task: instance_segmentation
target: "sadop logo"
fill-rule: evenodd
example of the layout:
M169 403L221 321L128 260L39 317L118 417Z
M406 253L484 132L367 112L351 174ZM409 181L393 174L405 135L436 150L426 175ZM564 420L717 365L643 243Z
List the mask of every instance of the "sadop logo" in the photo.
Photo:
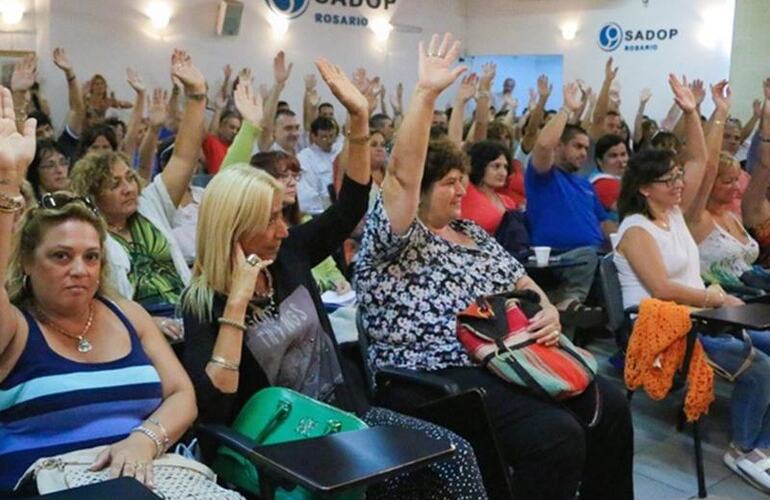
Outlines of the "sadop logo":
M601 28L599 32L598 44L601 49L608 52L614 51L621 45L623 38L623 32L621 27L616 23L608 23Z
M273 12L289 19L298 17L306 11L310 3L310 0L265 0L268 6Z

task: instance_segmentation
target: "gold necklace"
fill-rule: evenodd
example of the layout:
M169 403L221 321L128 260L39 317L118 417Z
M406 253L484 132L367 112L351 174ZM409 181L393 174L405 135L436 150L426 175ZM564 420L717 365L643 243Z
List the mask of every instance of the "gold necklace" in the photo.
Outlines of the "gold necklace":
M93 346L85 337L92 326L94 315L94 306L92 301L89 305L89 315L86 323L79 335L74 335L64 330L50 319L37 304L35 308L41 321L58 333L78 341L78 351L82 353L86 353L92 350Z

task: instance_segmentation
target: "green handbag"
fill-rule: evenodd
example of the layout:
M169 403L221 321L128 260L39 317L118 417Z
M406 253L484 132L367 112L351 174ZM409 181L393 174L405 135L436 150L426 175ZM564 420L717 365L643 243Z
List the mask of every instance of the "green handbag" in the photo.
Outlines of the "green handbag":
M287 388L277 387L270 387L259 391L245 404L232 426L234 430L263 445L280 443L322 436L334 433L368 428L367 424L351 413L346 412ZM212 468L222 479L244 490L255 494L259 493L259 480L256 467L245 458L225 446L220 446ZM276 500L308 500L317 498L301 486L288 491L278 487L275 496ZM346 492L332 497L336 500L358 500L364 498L365 488Z

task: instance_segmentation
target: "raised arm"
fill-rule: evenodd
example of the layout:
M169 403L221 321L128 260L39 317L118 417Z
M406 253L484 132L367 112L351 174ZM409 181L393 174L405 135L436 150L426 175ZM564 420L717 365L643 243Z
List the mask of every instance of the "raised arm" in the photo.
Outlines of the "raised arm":
M305 89L303 99L303 128L306 133L310 133L311 125L312 123L318 115L318 106L320 102L320 98L316 89L316 80L315 75L311 74L305 75Z
M249 80L239 80L234 93L234 100L236 108L242 116L242 125L229 147L220 169L223 170L235 164L246 163L250 161L253 144L261 132L260 126L263 116L262 100L260 96L256 95Z
M268 151L274 139L273 134L274 130L275 118L278 103L282 91L291 73L293 66L293 62L287 66L285 60L285 55L283 51L279 51L273 61L274 84L269 91L263 105L264 113L260 127L262 131L258 141L259 151Z
M11 255L11 246L14 224L18 212L23 208L20 187L25 178L27 169L34 156L36 143L35 138L35 119L26 120L23 125L23 136L17 130L13 99L10 91L4 87L0 87L0 208L0 245L0 283L6 284L8 266ZM20 313L11 303L6 286L0 286L0 382L8 372L3 355L15 336L23 318Z
M479 79L478 91L474 116L474 130L471 139L472 144L486 139L489 120L489 111L491 99L491 90L494 79L496 75L496 63L485 63L482 69L482 73Z
M764 99L761 110L761 119L759 135L759 163L752 172L751 179L742 199L742 214L744 223L748 228L753 228L770 218L770 203L767 199L767 191L770 186L770 102L770 78L766 78L763 83Z
M561 137L571 113L575 111L580 107L579 88L575 82L571 82L564 86L564 105L555 116L553 116L543 129L538 136L532 152L531 161L533 166L537 172L543 174L549 172L553 166L556 160L556 150L559 145Z
M136 94L135 101L129 121L126 128L126 134L121 149L132 158L137 149L138 135L139 130L144 114L144 108L146 96L146 88L139 74L131 68L126 68L127 81Z
M203 134L203 124L205 112L205 80L198 68L194 66L189 55L183 50L175 49L172 58L172 72L181 82L185 90L186 98L184 110L176 140L173 154L162 174L169 195L174 205L178 206L188 186L197 165L197 159Z
M139 149L139 163L137 168L139 175L148 182L151 180L153 162L157 148L158 142L158 137L160 130L167 118L167 92L159 88L154 89L151 99L148 96L148 127L142 140Z
M27 93L37 79L37 57L33 54L26 56L20 61L15 64L11 79L12 102L15 115L16 125L19 132L23 132L25 126L27 114Z
M82 93L72 66L63 48L55 48L53 54L53 61L56 66L64 72L67 81L69 109L67 120L67 126L73 134L78 135L81 133L84 127L86 118L86 108Z
M397 85L395 95L390 97L390 102L393 113L393 126L396 131L400 128L403 120L403 83L399 82Z
M741 131L741 136L740 143L743 144L748 138L752 133L757 125L762 114L762 102L758 99L753 101L752 106L753 113L749 120L745 124Z
M549 83L548 77L544 73L537 78L537 88L538 98L534 108L530 110L529 119L525 128L521 144L522 151L527 154L531 152L535 144L544 116L546 103L552 91L552 87Z
M427 52L420 41L418 57L419 71L418 81L395 143L383 183L383 202L393 230L396 234L404 234L416 218L420 195L420 189L426 157L433 112L438 96L466 70L465 66L452 67L460 53L460 42L454 40L451 34L447 33L441 42L437 34L432 36Z
M650 88L645 88L641 91L638 109L634 121L633 137L632 141L634 145L641 144L643 137L643 126L645 110L647 104L652 95Z
M603 122L609 108L610 100L610 91L612 83L617 76L618 71L618 67L613 68L613 58L609 57L605 65L605 77L594 108L591 126L588 132L593 139L598 139L603 133Z
M726 80L722 80L711 88L712 99L715 105L714 115L706 136L707 160L703 178L697 193L684 214L696 242L701 242L711 228L701 228L709 197L718 173L719 162L722 146L725 121L729 114L731 99L731 91Z
M692 91L688 86L678 80L675 75L669 74L669 84L674 94L674 98L683 113L684 130L687 146L687 158L684 164L685 185L682 195L681 210L687 214L699 191L706 170L707 150L698 110L697 100Z
M463 130L466 104L475 95L478 83L478 77L475 73L471 73L463 78L454 101L452 111L448 125L448 139L461 148L463 141Z

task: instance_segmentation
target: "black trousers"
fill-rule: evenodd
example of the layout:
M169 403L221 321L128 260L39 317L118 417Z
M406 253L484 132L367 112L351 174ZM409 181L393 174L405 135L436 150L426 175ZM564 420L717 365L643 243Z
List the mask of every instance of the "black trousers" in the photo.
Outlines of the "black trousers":
M578 416L588 414L594 408L595 392L590 390L569 400L559 403L544 400L532 395L525 389L504 381L484 368L448 368L435 373L451 378L463 389L483 387L487 394L487 404L504 456L514 470L514 488L518 498L530 500L573 500L579 489L581 500L613 499L611 500L633 499L633 427L628 403L623 393L598 376L596 382L601 396L602 414L596 426L587 429Z

